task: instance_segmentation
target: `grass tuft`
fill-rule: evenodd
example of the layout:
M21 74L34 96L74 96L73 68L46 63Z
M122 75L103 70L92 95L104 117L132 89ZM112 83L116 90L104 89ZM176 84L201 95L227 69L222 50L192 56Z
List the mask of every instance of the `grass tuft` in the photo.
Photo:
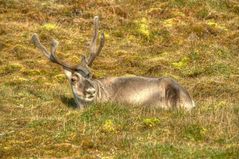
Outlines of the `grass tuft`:
M35 0L6 0L0 2L0 124L0 158L163 158L220 158L238 158L239 154L239 78L238 74L239 26L239 2L235 0L159 0L121 1L63 0L57 1ZM100 30L105 32L106 42L101 54L97 58L92 67L92 71L96 77L115 76L132 76L139 75L157 77L167 76L175 79L190 92L197 106L191 112L179 111L171 111L113 103L93 103L83 110L79 110L76 105L67 79L59 66L50 62L32 45L31 40L32 33L38 33L43 44L50 50L50 43L53 37L60 42L56 53L61 60L74 64L79 64L82 55L89 55L89 45L92 34L92 19L97 14L100 18Z

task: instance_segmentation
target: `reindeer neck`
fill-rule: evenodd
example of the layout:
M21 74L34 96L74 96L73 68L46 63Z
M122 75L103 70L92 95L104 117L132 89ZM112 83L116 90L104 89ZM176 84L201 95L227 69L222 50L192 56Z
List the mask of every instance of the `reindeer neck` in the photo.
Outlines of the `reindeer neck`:
M94 80L93 81L94 85L97 93L96 92L96 96L95 100L98 102L104 102L109 100L109 94L107 90L107 88L104 83L101 79L96 79Z

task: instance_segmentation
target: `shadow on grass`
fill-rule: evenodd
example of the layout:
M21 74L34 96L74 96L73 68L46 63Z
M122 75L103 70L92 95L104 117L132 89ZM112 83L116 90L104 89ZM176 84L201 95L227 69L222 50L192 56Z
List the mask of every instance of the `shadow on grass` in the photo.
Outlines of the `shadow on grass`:
M67 107L75 109L77 108L77 104L75 102L74 98L70 98L62 95L60 98L62 102L66 105L67 105Z

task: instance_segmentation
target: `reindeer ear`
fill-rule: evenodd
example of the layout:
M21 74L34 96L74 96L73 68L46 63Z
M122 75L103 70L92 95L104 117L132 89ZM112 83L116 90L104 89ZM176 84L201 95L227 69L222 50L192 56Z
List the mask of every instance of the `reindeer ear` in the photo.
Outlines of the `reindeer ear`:
M64 72L68 79L69 80L71 80L72 74L72 72L65 69L64 68Z

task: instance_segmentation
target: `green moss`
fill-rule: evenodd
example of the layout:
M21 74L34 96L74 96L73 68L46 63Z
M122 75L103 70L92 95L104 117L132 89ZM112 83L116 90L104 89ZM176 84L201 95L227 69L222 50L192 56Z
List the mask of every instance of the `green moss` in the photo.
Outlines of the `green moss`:
M183 76L188 77L196 77L206 74L206 68L198 66L192 66L194 67L189 67L183 70L182 71Z
M207 8L203 8L199 10L196 14L196 16L200 19L204 19L208 17L210 12L209 11Z
M25 45L20 45L18 44L16 45L15 45L11 51L11 52L14 56L15 57L19 60L23 60L29 58L29 53L31 50L27 47L23 46Z
M184 69L188 64L190 59L187 57L182 58L180 61L176 62L173 62L172 65L174 68L179 69Z
M1 68L0 69L0 74L2 75L6 75L11 74L15 72L19 72L20 70L24 68L24 66L18 63L11 63Z
M224 12L228 11L228 10L230 7L230 3L226 0L217 0L219 1L215 0L209 0L208 3L210 5L211 9L212 9L216 10L220 12Z
M174 7L183 7L187 4L185 0L170 0L170 5Z
M61 74L57 75L54 77L58 82L62 82L66 80L66 76L64 74Z
M33 76L40 75L42 72L42 71L38 70L24 70L20 72L23 74L29 76ZM46 72L44 71L43 71L43 74Z
M238 131L239 100L238 57L238 9L239 3L235 0L184 0L154 1L150 0L116 1L102 1L70 0L52 1L30 0L26 1L12 0L0 1L0 59L0 158L163 158L213 158L238 158ZM81 54L89 54L89 46L92 35L92 17L97 14L100 18L100 30L108 33L103 50L94 62L92 67L93 73L99 77L140 75L160 78L164 76L171 77L177 80L183 87L189 91L196 104L196 108L190 112L154 109L150 107L145 108L114 103L93 103L83 109L77 108L69 85L59 66L50 62L33 46L30 40L33 32L38 33L43 44L50 52L50 44L52 37L60 41L56 54L63 60L73 64L79 63Z
M193 125L189 125L184 128L183 136L187 139L190 140L197 141L206 139L206 135L207 129L196 124L191 124Z
M145 127L150 127L148 128L153 127L159 124L160 122L161 121L157 118L145 118L144 120L143 118L143 123Z
M226 64L222 63L216 63L214 64L210 67L208 67L207 72L208 73L214 75L219 74L227 76L231 74L232 72L232 70L230 66Z

